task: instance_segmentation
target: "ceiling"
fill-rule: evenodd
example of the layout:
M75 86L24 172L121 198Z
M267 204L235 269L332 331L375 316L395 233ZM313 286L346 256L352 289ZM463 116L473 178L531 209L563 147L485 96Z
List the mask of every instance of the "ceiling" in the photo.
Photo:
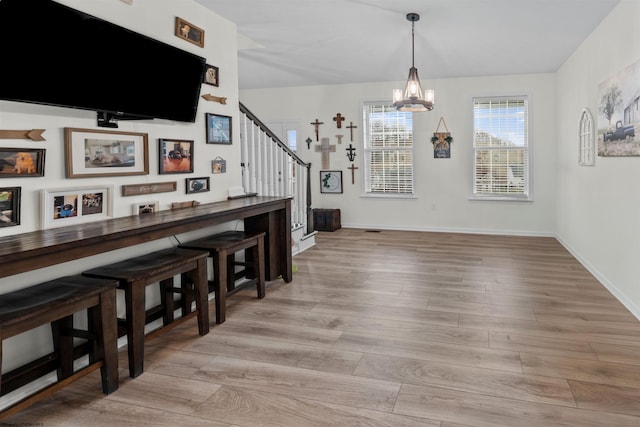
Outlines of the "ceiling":
M428 79L491 75L554 72L621 0L195 0L238 25L239 89L246 89L406 80L411 62L411 23L405 19L408 12L418 12L422 17L415 25L415 63L424 87L428 87Z

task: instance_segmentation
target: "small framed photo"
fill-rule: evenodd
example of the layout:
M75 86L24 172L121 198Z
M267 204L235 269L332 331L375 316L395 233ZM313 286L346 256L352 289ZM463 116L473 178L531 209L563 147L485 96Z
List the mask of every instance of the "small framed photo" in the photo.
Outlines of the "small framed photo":
M113 193L114 189L113 185L95 185L97 186L60 189L46 189L42 190L42 225L43 229L55 228L70 225L108 219L113 218Z
M320 193L343 193L342 176L342 171L320 171Z
M111 176L149 175L148 147L148 137L147 133L123 132L117 131L69 128L65 128L64 133L66 168L66 178L106 177Z
M45 149L11 148L0 148L0 178L5 177L25 177L44 176Z
M203 83L218 87L219 85L219 68L212 65L206 64L205 68L205 72L203 76Z
M141 202L133 204L133 215L140 215L140 216L154 213L159 211L159 201L147 201L145 202Z
M200 178L186 178L186 194L206 192L210 191L210 177L202 177Z
M0 187L0 227L16 226L20 224L20 211L21 191L21 187Z
M206 144L232 144L232 118L229 116L220 115L209 113L205 113L206 117Z
M182 18L176 17L175 20L175 35L200 47L204 47L204 30L186 21Z
M213 174L226 173L226 160L218 156L212 162L212 172Z
M194 171L193 164L193 158L194 140L189 140L159 139L159 174L191 173Z

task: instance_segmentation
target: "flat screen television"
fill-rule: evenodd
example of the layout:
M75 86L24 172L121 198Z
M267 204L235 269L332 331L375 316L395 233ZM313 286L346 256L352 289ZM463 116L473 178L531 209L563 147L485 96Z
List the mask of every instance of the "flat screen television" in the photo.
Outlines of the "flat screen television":
M97 111L99 124L114 127L113 123L104 123L104 119L145 119L158 118L186 122L195 122L206 59L199 56L50 0L0 0L0 53L2 60L0 67L0 99Z

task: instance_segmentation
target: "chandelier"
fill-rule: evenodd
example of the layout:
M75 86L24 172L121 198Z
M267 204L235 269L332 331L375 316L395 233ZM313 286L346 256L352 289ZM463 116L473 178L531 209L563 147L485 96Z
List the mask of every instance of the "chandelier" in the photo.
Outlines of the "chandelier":
M416 13L410 13L406 15L406 19L412 23L412 65L409 71L409 76L403 93L401 89L393 89L393 104L396 109L400 111L413 111L417 112L422 111L432 110L434 106L434 98L435 94L433 90L429 89L425 90L423 95L422 88L419 79L417 70L414 64L414 30L415 22L420 19L420 15Z

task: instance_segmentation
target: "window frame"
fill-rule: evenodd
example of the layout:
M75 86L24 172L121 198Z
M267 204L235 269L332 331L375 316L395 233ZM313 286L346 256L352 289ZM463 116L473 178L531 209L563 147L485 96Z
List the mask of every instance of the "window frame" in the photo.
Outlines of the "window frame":
M416 166L415 134L414 117L412 112L404 112L396 111L390 100L361 100L362 126L361 133L363 153L361 162L363 170L362 191L361 197L371 198L412 199L416 199L416 182L415 178ZM411 156L411 192L395 192L389 191L375 192L371 191L370 158L371 151L394 152L410 152ZM369 121L368 114L369 106L391 107L397 114L410 115L411 127L411 143L410 147L397 147L373 148L369 142L368 127Z
M472 158L471 163L472 167L471 174L471 195L468 200L487 201L498 201L533 202L533 154L531 132L532 134L532 104L531 95L527 93L516 93L518 94L476 96L472 97L471 107L472 111L472 125L471 152ZM523 136L526 138L524 146L518 146L509 148L501 147L476 147L475 135L476 127L476 103L480 101L525 101L527 111L526 128ZM476 190L476 152L479 150L488 150L524 150L526 158L523 174L524 182L524 190L523 194L494 193L478 193Z

